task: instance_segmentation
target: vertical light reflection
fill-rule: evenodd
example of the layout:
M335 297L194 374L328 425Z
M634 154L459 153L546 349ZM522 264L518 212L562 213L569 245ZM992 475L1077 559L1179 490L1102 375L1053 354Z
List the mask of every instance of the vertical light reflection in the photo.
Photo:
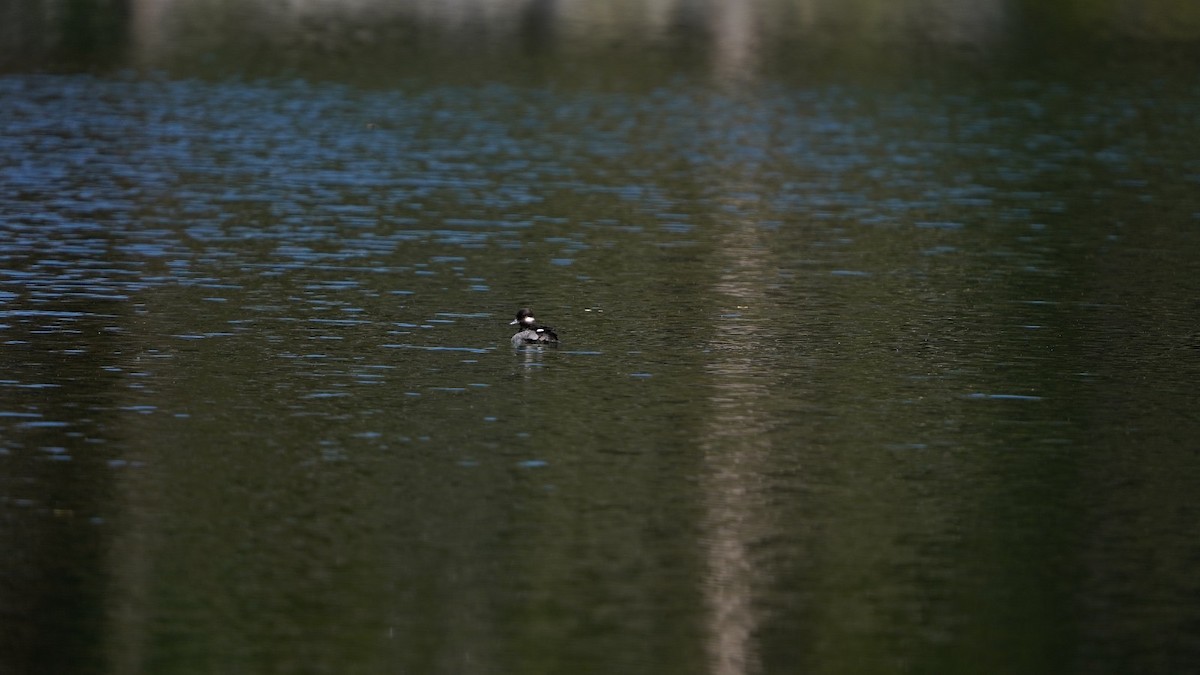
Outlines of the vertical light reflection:
M168 26L168 14L174 7L174 3L164 1L132 0L129 7L130 17L131 51L135 65L144 67L154 65L154 59L169 49L171 41Z
M758 44L759 30L755 23L756 5L751 2L719 2L713 6L711 20L714 37L713 62L714 75L718 81L740 81L751 78L758 68Z
M755 589L763 585L766 572L755 565L749 546L763 535L770 518L760 479L771 452L770 415L762 404L770 397L768 340L769 327L756 320L766 301L761 271L766 267L768 254L755 223L742 219L722 239L717 256L724 270L714 290L729 301L723 312L737 330L729 333L718 328L709 346L713 359L708 369L714 386L708 402L712 412L702 445L707 473L703 485L706 508L705 522L708 576L705 594L708 611L708 643L709 671L715 675L734 675L759 671L760 665L755 633L762 621L761 609L754 604Z
M150 471L118 471L116 482L122 508L112 524L114 532L106 565L109 585L104 597L110 598L105 629L108 666L111 672L131 675L144 672L149 656L150 629L153 622L150 602L153 554L161 534L153 519L147 515L153 511L150 505L157 490Z

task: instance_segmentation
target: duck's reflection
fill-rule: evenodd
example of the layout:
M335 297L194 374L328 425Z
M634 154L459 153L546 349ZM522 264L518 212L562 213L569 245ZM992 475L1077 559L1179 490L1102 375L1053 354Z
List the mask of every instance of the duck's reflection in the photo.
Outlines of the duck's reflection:
M519 373L524 377L529 377L538 369L544 365L543 359L547 350L555 348L538 345L527 345L512 349L518 356L520 366Z

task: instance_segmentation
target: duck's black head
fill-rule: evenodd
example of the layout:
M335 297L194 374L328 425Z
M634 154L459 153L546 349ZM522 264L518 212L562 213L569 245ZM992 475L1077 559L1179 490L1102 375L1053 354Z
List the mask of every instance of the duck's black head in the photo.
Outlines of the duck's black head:
M527 308L521 308L516 314L516 318L509 325L519 325L525 328L532 327L536 321L531 310Z

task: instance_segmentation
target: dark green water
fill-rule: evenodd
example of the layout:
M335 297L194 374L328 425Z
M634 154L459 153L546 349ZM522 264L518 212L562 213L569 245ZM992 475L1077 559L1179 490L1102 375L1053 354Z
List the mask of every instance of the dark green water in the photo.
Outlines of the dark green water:
M0 673L1182 673L1200 668L1200 400L1200 88L1187 10L1144 14L1135 39L1110 33L1129 19L1115 10L1074 18L1010 3L928 17L916 2L880 16L865 2L803 21L784 6L761 4L747 19L728 5L612 24L571 10L479 4L488 21L363 9L274 15L235 4L202 16L191 4L64 6L42 17L9 10L28 30L3 53L0 100ZM560 331L559 348L513 351L507 321L524 304Z

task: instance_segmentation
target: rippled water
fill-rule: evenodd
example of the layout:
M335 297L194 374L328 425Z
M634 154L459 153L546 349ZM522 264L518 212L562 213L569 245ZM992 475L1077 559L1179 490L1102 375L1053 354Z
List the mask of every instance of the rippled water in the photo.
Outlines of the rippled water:
M1013 80L981 86L916 81L901 89L844 84L716 89L683 79L643 93L508 85L365 88L282 79L208 82L146 75L0 77L0 495L6 672L1183 672L1200 658L1195 495L1200 275L1200 89L1195 82L1086 83ZM507 321L524 304L560 331L560 348L512 350Z

